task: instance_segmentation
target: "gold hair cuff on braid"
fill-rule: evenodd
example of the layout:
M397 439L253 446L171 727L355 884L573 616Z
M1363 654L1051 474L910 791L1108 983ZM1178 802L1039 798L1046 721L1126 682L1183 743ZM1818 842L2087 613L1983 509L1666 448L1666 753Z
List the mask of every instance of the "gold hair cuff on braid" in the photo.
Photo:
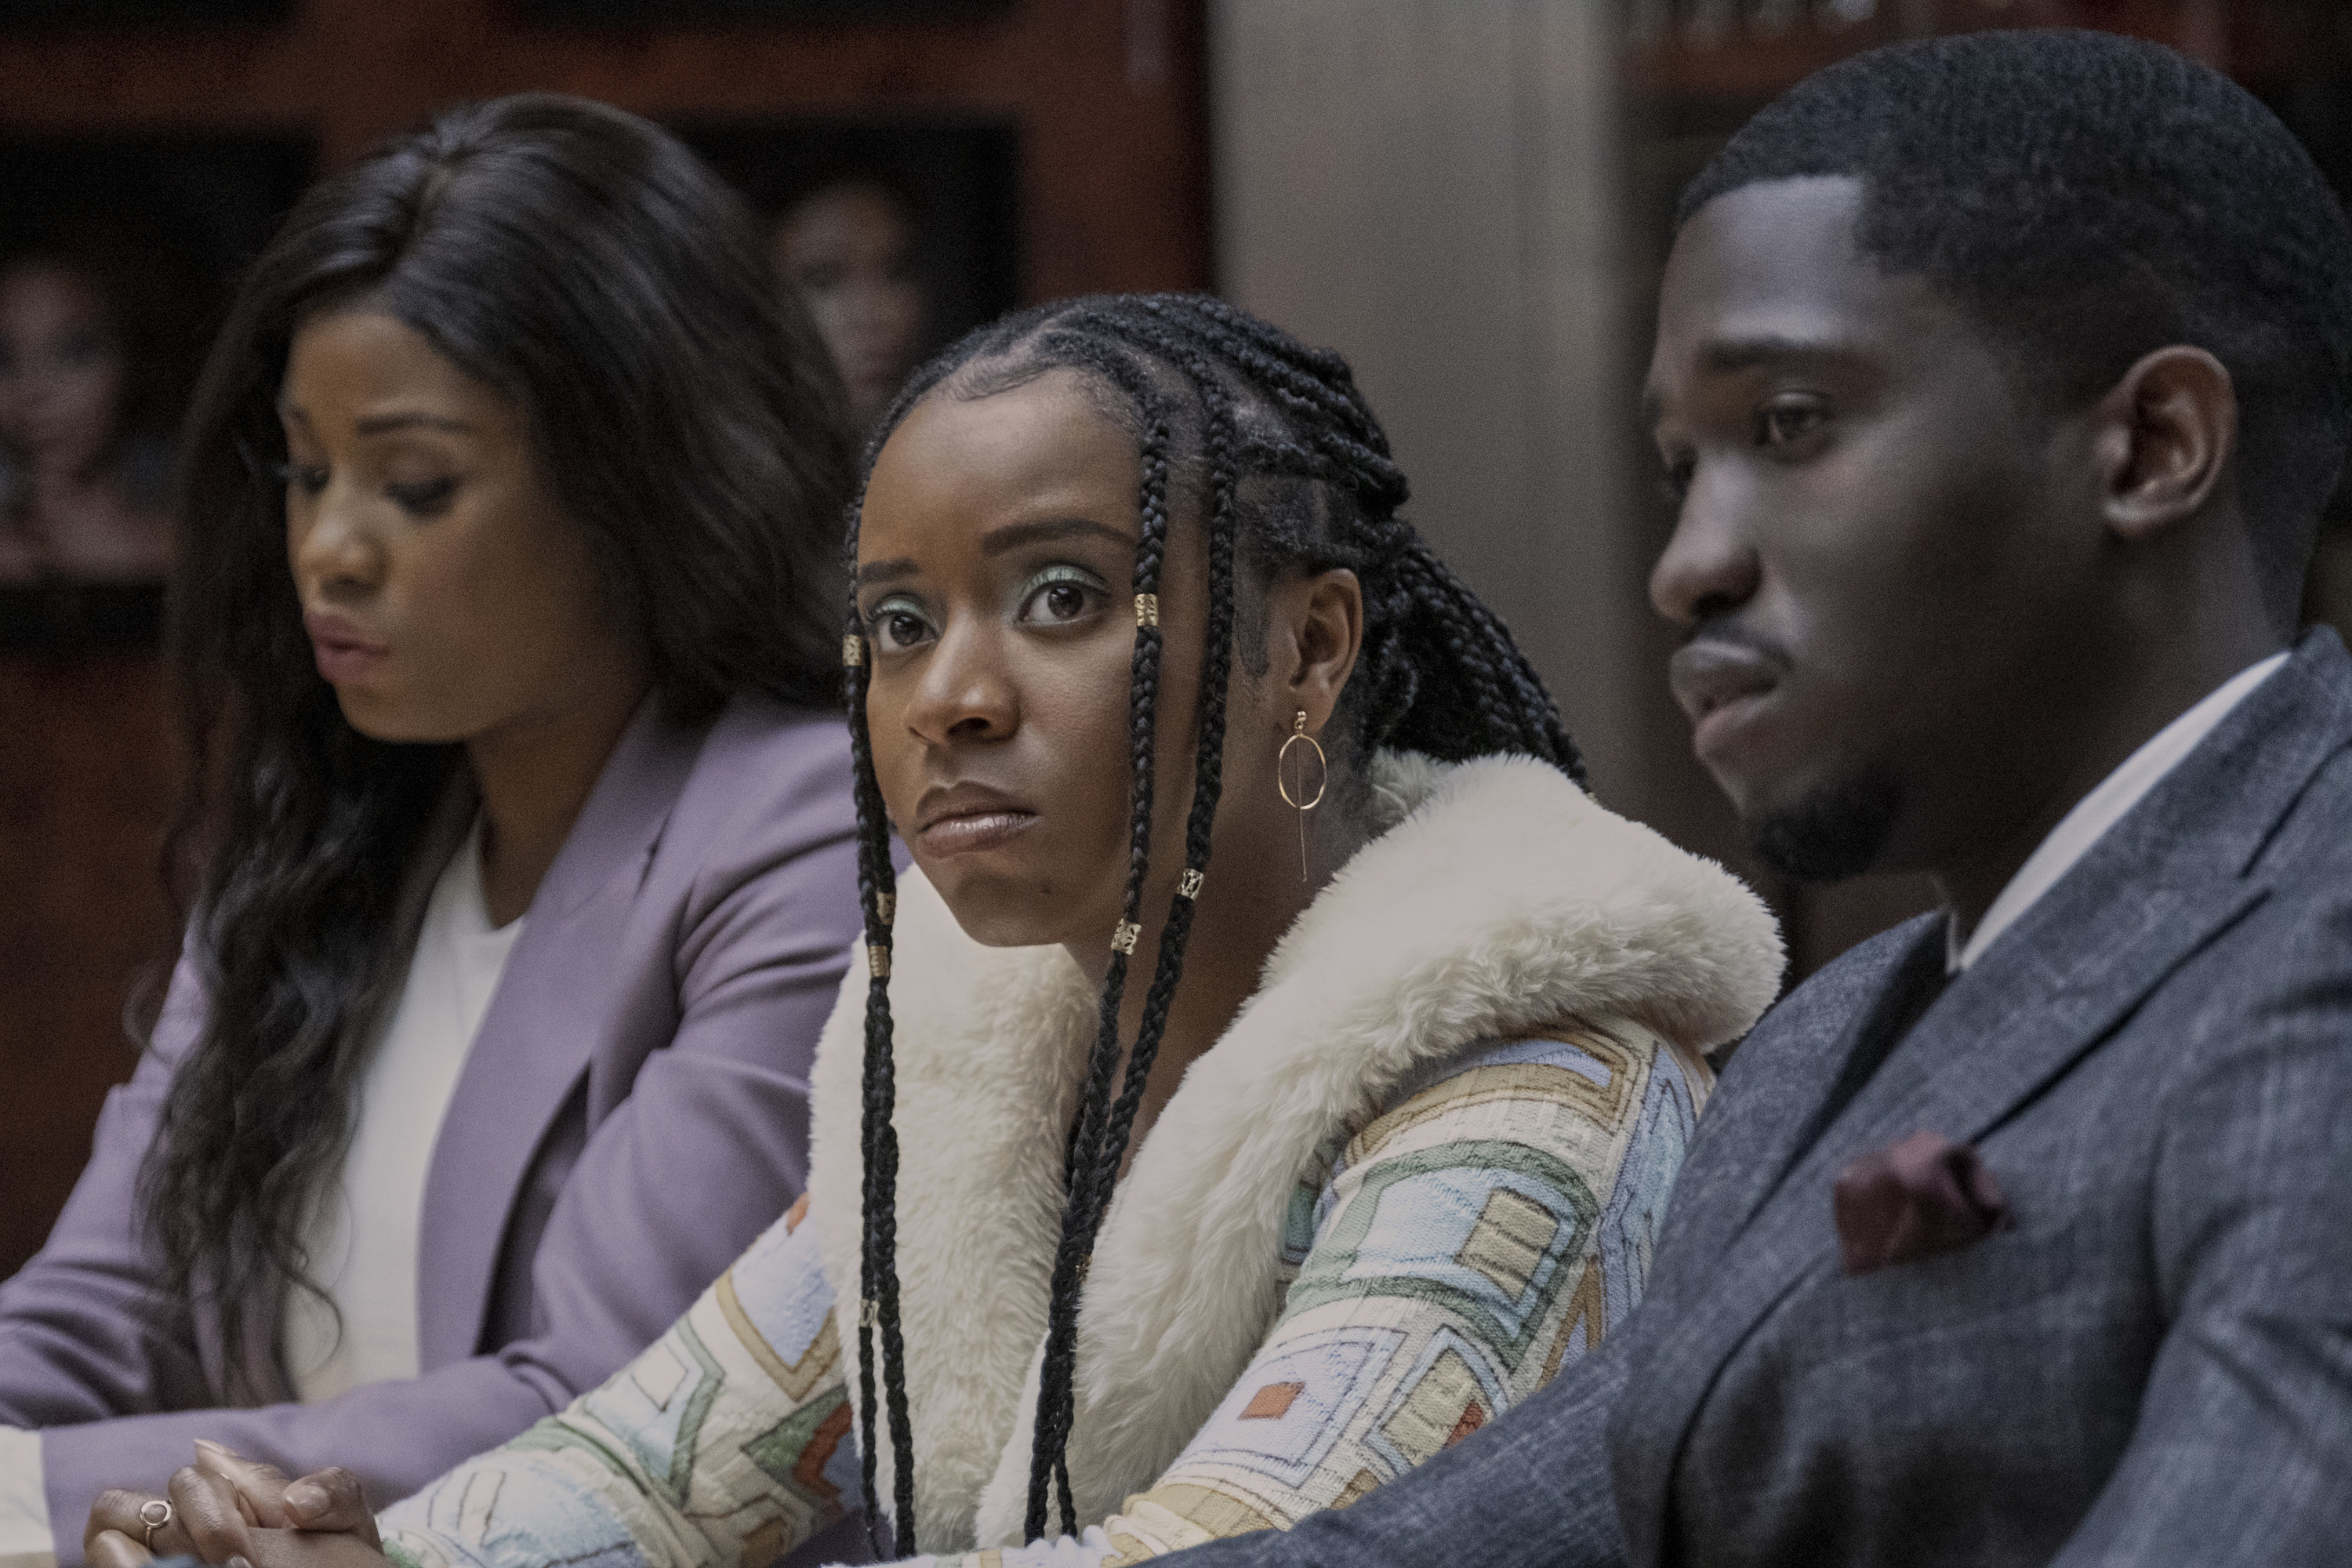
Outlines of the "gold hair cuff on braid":
M1134 602L1138 627L1156 627L1160 625L1158 597L1156 594L1139 594L1135 595Z
M1179 897L1195 900L1204 882L1204 873L1197 868L1188 868L1182 873L1177 891Z
M1130 955L1134 952L1139 934L1139 924L1121 920L1115 929L1111 945L1116 952Z
M896 899L895 894L885 892L876 894L877 917L881 923L887 925L894 922Z
M867 945L867 951L870 973L874 978L886 979L889 976L891 965L890 949L885 945L877 943Z
M878 1325L879 1305L876 1298L863 1298L860 1302L858 1320L859 1327L871 1328Z
M860 637L853 635L844 637L842 650L842 661L845 667L856 668L864 664L864 639Z

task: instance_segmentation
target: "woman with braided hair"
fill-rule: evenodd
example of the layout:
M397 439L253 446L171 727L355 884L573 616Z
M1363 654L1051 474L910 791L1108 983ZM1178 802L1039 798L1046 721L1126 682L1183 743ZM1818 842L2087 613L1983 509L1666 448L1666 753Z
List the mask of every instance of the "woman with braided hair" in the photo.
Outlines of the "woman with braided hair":
M975 333L918 374L872 438L850 540L856 596L844 647L859 794L866 955L819 1045L810 1194L632 1368L511 1445L466 1465L385 1515L383 1549L409 1568L541 1568L560 1561L764 1565L863 1496L876 1550L990 1565L1123 1563L1349 1503L1489 1422L1596 1345L1640 1297L1654 1228L1710 1080L1701 1051L1742 1032L1775 994L1781 952L1764 908L1729 875L1591 804L1550 699L1507 635L1399 516L1407 486L1343 363L1212 299L1093 298L1033 310ZM173 1479L182 1510L224 1520L205 1552L272 1564L375 1539L350 1484L331 1474L289 1491L216 1458ZM218 1500L234 1479L263 1527L251 1526Z

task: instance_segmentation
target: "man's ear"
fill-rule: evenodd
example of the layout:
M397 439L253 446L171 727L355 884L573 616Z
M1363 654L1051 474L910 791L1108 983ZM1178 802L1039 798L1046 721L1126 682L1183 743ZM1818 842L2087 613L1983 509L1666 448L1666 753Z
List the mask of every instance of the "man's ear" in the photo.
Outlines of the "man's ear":
M2212 353L2201 349L2177 344L2154 351L2134 364L2093 412L2098 426L2093 438L2105 521L2109 531L2128 541L2153 537L2200 510L2212 497L2236 448L2239 406L2231 374Z
M1362 589L1357 575L1349 569L1337 568L1282 584L1272 595L1273 670L1288 709L1307 713L1307 732L1318 735L1328 723L1361 650L1364 616Z

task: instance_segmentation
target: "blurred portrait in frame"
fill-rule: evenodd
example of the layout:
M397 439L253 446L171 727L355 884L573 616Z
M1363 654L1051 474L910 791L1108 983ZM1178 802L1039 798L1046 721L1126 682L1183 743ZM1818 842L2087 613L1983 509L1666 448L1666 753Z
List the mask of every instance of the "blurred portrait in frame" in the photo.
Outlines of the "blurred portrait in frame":
M1009 121L945 119L877 121L792 121L677 126L680 134L748 199L759 217L779 284L807 307L841 374L852 419L861 431L871 426L918 363L963 333L1013 307L1021 298L1018 138Z
M42 647L145 641L154 636L173 543L173 435L236 268L259 247L309 176L312 150L303 138L240 137L122 141L20 140L0 142L0 647Z

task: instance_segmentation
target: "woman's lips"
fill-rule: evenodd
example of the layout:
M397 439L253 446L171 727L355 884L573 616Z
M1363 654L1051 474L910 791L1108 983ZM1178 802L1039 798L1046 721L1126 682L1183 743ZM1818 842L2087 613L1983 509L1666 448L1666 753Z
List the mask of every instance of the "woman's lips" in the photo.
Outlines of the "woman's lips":
M918 830L917 845L927 857L939 858L997 848L1034 825L1038 819L1034 813L1013 809L992 808L937 817Z
M331 684L339 686L359 683L377 668L385 656L380 651L353 647L320 644L314 647L316 666L321 677Z
M949 783L936 783L922 791L914 814L916 831L909 842L919 854L935 858L996 849L1034 825L1039 816L1017 796L977 780L968 779Z
M312 615L305 618L306 628L313 643L316 665L323 679L336 686L359 682L375 671L388 656L389 648L356 635L348 623L335 616Z

